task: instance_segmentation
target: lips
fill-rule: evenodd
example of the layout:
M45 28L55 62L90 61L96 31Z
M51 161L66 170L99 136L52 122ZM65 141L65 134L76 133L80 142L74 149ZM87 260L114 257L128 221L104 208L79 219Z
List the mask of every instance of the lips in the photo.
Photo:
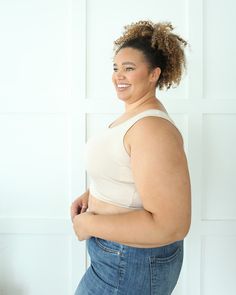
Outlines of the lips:
M117 87L118 91L122 91L125 90L131 86L131 84L125 83L118 83L120 84L116 84L116 89Z

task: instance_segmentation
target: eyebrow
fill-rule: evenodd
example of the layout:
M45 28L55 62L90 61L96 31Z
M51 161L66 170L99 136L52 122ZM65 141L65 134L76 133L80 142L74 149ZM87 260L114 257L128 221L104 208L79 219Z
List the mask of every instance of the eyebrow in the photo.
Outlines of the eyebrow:
M136 64L132 62L126 61L128 62L123 62L122 65L131 65L136 66ZM115 64L114 62L113 66L117 66L116 62Z

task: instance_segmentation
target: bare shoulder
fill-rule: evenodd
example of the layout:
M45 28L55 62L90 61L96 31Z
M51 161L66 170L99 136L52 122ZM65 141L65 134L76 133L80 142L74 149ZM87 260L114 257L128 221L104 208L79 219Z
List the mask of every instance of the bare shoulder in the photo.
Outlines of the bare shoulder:
M182 135L175 125L166 119L160 117L148 116L137 121L130 129L127 134L127 140L130 146L141 141L144 145L149 143L154 144L154 143L159 144L157 143L167 144L175 142L181 146L183 146L183 139Z

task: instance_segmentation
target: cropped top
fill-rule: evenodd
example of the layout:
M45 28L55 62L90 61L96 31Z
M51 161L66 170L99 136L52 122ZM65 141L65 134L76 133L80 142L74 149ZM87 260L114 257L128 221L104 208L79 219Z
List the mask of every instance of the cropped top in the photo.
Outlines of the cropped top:
M124 137L128 130L139 120L145 117L152 116L160 117L168 120L174 124L170 117L165 112L155 109L148 109L113 127L109 127L89 139L86 144L85 155L85 162L87 173L90 179L89 188L90 194L94 197L102 201L121 207L136 209L142 208L142 201L140 196L136 189L131 169L130 161L130 157L124 146Z

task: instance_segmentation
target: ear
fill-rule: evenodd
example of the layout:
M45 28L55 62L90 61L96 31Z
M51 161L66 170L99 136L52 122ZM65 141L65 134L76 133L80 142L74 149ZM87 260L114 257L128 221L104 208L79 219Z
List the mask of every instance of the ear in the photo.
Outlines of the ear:
M159 78L161 73L161 69L159 67L155 67L157 68L153 69L150 75L150 81L155 83L157 82Z

